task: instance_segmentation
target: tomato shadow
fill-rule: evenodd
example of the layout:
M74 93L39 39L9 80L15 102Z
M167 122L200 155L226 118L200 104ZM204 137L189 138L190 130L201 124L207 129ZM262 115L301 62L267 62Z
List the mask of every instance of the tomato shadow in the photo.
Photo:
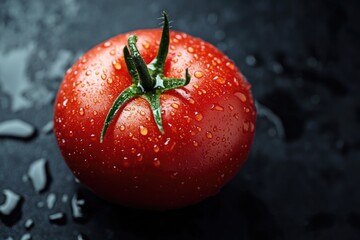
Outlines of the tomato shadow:
M273 217L266 205L250 191L246 189L239 189L233 183L223 188L219 194L200 203L186 208L167 211L155 211L141 210L122 207L99 199L92 200L92 208L95 212L93 218L95 229L107 229L111 234L114 239L119 239L125 236L129 239L247 239L251 240L262 239L283 239L281 232L277 226Z

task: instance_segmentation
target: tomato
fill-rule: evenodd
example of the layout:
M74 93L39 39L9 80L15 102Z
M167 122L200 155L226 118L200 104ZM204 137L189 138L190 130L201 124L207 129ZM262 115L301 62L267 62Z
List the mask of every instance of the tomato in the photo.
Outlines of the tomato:
M249 84L231 60L209 43L184 33L173 31L169 32L167 16L164 12L164 29L154 29L140 30L116 36L96 46L85 54L67 71L59 90L55 104L54 127L58 145L67 164L77 179L98 195L111 201L127 206L151 209L168 209L182 207L196 203L218 192L238 171L247 157L253 140L256 114Z

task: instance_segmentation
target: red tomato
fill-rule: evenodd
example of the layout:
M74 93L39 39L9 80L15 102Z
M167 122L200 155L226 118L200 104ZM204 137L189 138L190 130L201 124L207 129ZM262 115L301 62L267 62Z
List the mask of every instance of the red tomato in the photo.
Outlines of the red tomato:
M128 206L152 209L167 209L183 207L200 201L214 194L236 174L248 155L254 134L256 113L249 84L231 60L209 43L181 32L171 31L169 36L170 42L167 56L163 54L164 68L154 73L154 66L149 63L157 58L157 51L166 52L167 17L164 13L165 23L163 31L162 50L159 46L162 33L160 29L140 30L114 37L90 50L68 70L60 87L55 104L54 127L59 147L66 162L76 177L101 197ZM116 105L115 99L130 87L134 87L136 94ZM172 90L164 89L171 80L173 85ZM134 77L148 80L140 82L134 81ZM141 56L148 65L141 65ZM124 58L124 53L130 59L127 63ZM156 107L156 96L160 99ZM136 51L136 45L141 55L139 56ZM185 76L187 68L190 76Z

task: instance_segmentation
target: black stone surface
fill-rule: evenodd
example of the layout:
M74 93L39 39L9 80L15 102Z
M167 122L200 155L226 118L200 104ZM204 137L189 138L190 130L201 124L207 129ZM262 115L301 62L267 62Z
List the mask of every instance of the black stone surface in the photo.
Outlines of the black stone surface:
M0 5L0 122L12 119L20 119L36 127L38 134L29 139L0 138L0 191L10 189L24 196L21 219L10 227L0 220L0 239L19 239L27 233L34 239L245 239L360 239L360 97L360 27L360 2L356 0L276 1L263 0L251 1L230 0L188 1L129 1L109 0L103 1L67 0L57 1L35 0L1 0ZM258 102L258 116L255 141L248 161L233 181L216 196L194 206L179 210L163 212L151 212L120 207L100 199L77 183L64 163L48 126L41 130L52 118L54 96L66 69L83 53L96 44L112 36L135 29L156 27L163 8L170 14L173 29L184 31L213 43L233 59L252 84L254 95ZM30 164L41 157L47 159L52 182L44 193L36 193L26 175ZM71 216L71 197L80 192L85 201L87 217L85 221L75 221ZM66 214L67 222L63 225L50 224L48 216L58 212ZM56 201L52 209L45 207L48 194L55 194ZM29 218L35 223L30 230L23 226ZM6 200L0 195L0 205Z

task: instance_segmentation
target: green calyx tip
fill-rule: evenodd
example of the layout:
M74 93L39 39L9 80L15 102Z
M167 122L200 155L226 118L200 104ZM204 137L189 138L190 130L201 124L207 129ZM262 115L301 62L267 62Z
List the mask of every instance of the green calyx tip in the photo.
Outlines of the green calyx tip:
M190 75L187 68L184 79L168 78L164 76L164 68L168 52L170 38L168 17L165 11L162 12L164 20L163 28L158 53L154 60L148 64L146 64L137 48L136 43L139 38L135 35L131 35L128 39L128 44L123 50L125 62L129 73L132 79L132 84L127 88L117 97L109 111L105 120L103 128L101 133L100 142L103 142L107 129L117 113L126 102L136 97L142 97L148 102L153 114L154 119L159 130L163 135L164 131L162 123L160 99L161 93L187 85L190 81Z

